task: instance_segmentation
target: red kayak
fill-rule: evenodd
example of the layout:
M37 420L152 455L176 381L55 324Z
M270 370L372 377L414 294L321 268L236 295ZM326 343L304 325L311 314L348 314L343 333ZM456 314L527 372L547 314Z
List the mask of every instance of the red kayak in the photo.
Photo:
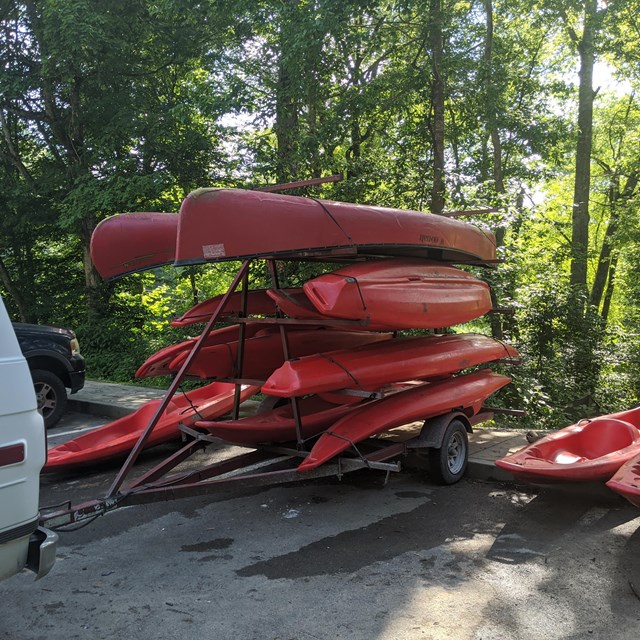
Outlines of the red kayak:
M518 352L512 347L487 336L470 334L455 335L438 335L410 338L402 338L345 350L318 353L286 362L273 372L262 388L262 392L270 396L290 397L348 388L373 391L388 383L417 379L428 379L448 375L476 365L497 360L518 358Z
M544 437L519 451L496 461L497 466L509 472L517 478L534 483L580 482L589 481L606 481L626 462L640 453L640 408L584 420Z
M635 506L640 507L640 451L637 455L624 464L606 484L611 489L624 497Z
M416 328L431 329L464 323L487 313L492 307L489 286L472 275L454 267L424 260L406 259L393 259L351 265L313 279L304 284L304 291L315 308L325 316L354 320L359 320L396 328Z
M59 471L127 455L131 451L163 399L155 399L146 403L135 412L49 450L44 471L49 472ZM145 444L145 449L180 437L179 424L192 425L199 419L220 417L233 408L235 384L216 382L199 389L174 396L166 410L154 428ZM258 387L244 387L241 392L241 402L258 392Z
M461 221L427 213L313 199L269 193L231 189L201 189L190 193L181 204L175 262L177 266L206 262L259 257L301 258L310 255L345 255L349 254L407 256L445 260L495 260L495 236Z
M294 441L296 437L296 429L291 403L240 420L216 421L197 421L196 426L205 429L211 434L233 443L248 445ZM352 396L342 396L340 404L332 401L338 399L334 397L329 399L317 395L302 399L298 402L301 419L301 431L303 438L307 439L318 434L342 417L352 412L368 400Z
M170 324L175 327L181 327L208 321L216 310L224 294L206 300L193 307L180 317L173 320ZM267 290L253 290L247 292L247 315L274 315L276 311L276 305ZM220 317L236 315L240 312L242 303L242 292L235 292L230 297L225 308ZM290 289L282 291L293 292L301 292L301 289Z
M271 289L266 292L281 311L286 314L289 318L300 319L312 319L320 323L332 320L332 326L342 326L347 329L354 329L368 331L393 331L395 326L373 323L367 320L356 325L354 321L328 317L317 310L313 305L302 289L297 290L293 289Z
M272 372L283 364L284 360L281 337L278 332L253 337L245 340L242 376L235 376L238 348L238 341L202 348L189 368L186 374L203 378L230 378L239 377L254 380L265 380ZM355 347L391 339L392 334L332 330L315 328L292 331L288 333L289 357L299 357L320 351ZM169 369L176 372L188 356L188 352L182 351L169 365Z
M102 277L107 279L171 263L175 260L176 243L179 215L170 213L127 213L107 218L98 224L92 235L90 251L94 265Z
M176 371L169 366L179 355L184 354L183 362L193 347L198 338L194 338L165 347L148 358L138 369L135 374L135 378L143 378L166 375L173 375ZM232 325L211 332L204 342L205 347L223 344L237 341L239 336L239 325ZM245 337L251 337L257 333L263 331L267 332L277 330L270 326L255 324L247 325Z
M453 378L440 382L428 383L369 403L339 420L327 431L322 434L298 469L304 471L313 469L348 449L354 444L372 436L413 421L432 418L460 408L471 417L479 412L483 404L490 395L506 385L512 380L508 377L495 374L488 369Z
M320 321L324 318L322 315L311 303L302 289L269 289L266 293L282 312L291 318L300 319L312 319Z

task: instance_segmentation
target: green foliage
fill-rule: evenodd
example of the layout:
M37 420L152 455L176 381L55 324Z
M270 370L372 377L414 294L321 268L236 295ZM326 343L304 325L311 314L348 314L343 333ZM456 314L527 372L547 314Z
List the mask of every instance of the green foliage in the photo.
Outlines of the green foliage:
M0 19L0 290L14 318L75 326L93 377L129 382L141 362L164 345L184 339L187 332L171 328L169 320L199 301L226 291L238 265L224 263L180 270L170 268L129 276L114 284L100 284L87 256L91 231L104 216L131 210L176 211L187 192L200 186L250 186L343 172L345 181L304 192L311 196L422 210L430 208L434 152L432 87L435 71L428 6L414 0L399 3L371 0L316 1L80 0L10 0ZM637 0L616 0L598 5L596 54L623 83L613 94L600 90L595 101L588 258L588 294L568 287L572 247L572 211L576 140L578 39L586 2L500 0L484 3L443 0L442 59L439 71L445 83L446 209L497 207L499 213L470 220L497 233L503 265L479 274L491 284L499 307L515 307L515 315L486 318L456 330L490 331L515 343L523 354L523 365L513 371L514 383L499 402L530 411L522 426L558 427L586 413L616 409L638 401L640 320L638 202L640 117L636 97L640 82ZM332 264L292 263L278 265L281 283L295 287ZM249 276L251 288L270 286L266 266L261 263Z

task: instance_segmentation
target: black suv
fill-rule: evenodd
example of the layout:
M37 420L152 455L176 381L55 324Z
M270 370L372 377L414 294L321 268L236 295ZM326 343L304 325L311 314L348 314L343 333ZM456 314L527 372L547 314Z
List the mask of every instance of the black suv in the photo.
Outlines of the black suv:
M46 428L54 426L60 419L64 413L67 401L66 386L73 394L84 386L85 376L84 358L80 355L78 342L74 332L70 330L51 326L20 323L12 323L22 351L30 369L37 397L38 409L43 416Z

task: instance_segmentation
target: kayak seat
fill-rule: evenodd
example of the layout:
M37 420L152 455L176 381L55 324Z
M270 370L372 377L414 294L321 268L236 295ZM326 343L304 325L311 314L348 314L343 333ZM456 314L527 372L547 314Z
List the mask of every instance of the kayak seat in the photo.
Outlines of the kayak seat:
M571 438L571 444L567 443L567 450L576 455L588 459L595 459L625 448L640 440L640 431L630 423L623 420L602 417L593 419Z
M575 464L580 462L584 462L587 458L583 456L578 455L572 452L564 450L559 450L554 454L553 458L553 462L560 465L569 464Z

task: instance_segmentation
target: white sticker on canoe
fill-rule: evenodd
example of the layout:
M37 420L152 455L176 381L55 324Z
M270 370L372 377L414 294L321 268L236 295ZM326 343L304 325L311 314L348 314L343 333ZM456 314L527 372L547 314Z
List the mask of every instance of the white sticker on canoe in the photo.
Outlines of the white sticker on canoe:
M214 244L210 245L202 245L203 253L203 257L209 259L225 257L225 249L224 244Z

